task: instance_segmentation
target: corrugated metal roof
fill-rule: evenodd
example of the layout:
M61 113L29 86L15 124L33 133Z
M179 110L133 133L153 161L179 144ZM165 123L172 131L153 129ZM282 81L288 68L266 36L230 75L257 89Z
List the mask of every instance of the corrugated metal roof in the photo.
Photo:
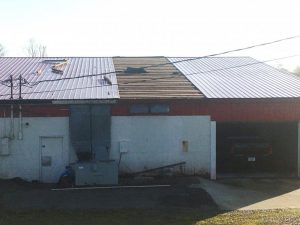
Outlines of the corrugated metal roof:
M204 96L185 76L164 57L114 57L113 60L115 68L116 69L120 95L121 99L179 99L203 98ZM146 67L143 72L138 72L138 69Z
M119 98L119 94L116 76L112 58L98 57L52 57L40 58L18 57L2 57L0 60L0 80L2 81L8 79L11 74L16 79L20 75L33 85L36 81L38 84L30 88L31 87L22 86L22 98L29 100L83 100L87 99L104 100L117 99ZM10 88L0 84L0 100L6 100L10 98ZM67 63L58 69L62 69L62 74L52 72L52 66L65 59ZM110 73L106 75L88 76L86 77L73 79L45 82L38 83L39 81L48 80L70 78L87 75L98 74L102 73ZM14 90L14 98L17 99L19 92L17 87ZM17 85L17 81L14 82Z
M188 59L190 58L170 57L168 59L208 98L285 98L300 97L300 78L290 74L282 72L266 64L249 57L218 57L204 58L181 62L175 63L174 62Z

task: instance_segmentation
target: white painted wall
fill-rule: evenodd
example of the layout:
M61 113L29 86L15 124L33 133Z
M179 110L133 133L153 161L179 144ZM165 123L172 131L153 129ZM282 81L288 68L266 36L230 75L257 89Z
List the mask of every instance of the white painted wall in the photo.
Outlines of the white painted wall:
M112 116L112 134L111 159L119 160L120 142L125 140L125 148L128 148L128 152L123 154L120 167L121 172L134 172L184 161L186 162L185 171L186 174L210 174L210 161L211 153L210 142L211 124L209 116ZM185 153L182 148L182 140L188 141L189 149Z
M189 174L209 174L210 170L211 144L211 124L209 116L112 116L112 139L111 152L111 159L119 160L120 141L126 141L123 145L123 149L128 149L128 152L123 154L120 168L121 172L133 172L179 162L183 161L187 162L184 173ZM63 137L63 164L66 165L76 160L76 156L70 144L69 133L69 117L28 117L23 119L22 125L23 131L23 139L18 141L18 118L14 119L14 127L15 139L10 141L10 154L6 156L0 156L0 178L7 178L20 177L27 180L40 180L40 137ZM9 134L9 118L0 118L0 138ZM188 151L184 152L182 146L182 141L188 141Z
M51 137L58 136L63 138L63 162L66 166L70 161L74 161L74 155L73 151L69 151L69 117L33 117L35 118L28 117L23 119L22 127L23 129L23 139L18 141L18 118L14 118L14 128L15 138L10 141L10 154L6 156L0 156L0 178L7 178L20 177L27 180L40 180L40 136ZM7 134L9 134L9 118L0 118L0 137L5 136L5 129ZM29 122L28 126L24 125Z

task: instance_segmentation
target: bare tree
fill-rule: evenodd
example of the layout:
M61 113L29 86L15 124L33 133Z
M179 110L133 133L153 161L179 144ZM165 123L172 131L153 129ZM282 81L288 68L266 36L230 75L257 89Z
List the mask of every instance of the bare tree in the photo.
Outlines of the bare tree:
M300 77L300 66L296 66L294 70L289 70L283 67L282 64L278 64L277 67L280 71L287 73L290 73Z
M0 57L6 56L5 55L6 51L3 45L1 43L0 46Z
M46 46L41 44L37 44L35 40L34 39L30 39L28 42L27 46L26 47L26 52L28 56L33 57L45 57L47 55L46 50Z
M290 71L285 68L284 68L282 64L278 64L277 67L277 69L281 71L282 72L286 73L290 73Z
M39 57L46 57L47 55L46 51L47 47L45 45L39 44L38 49L38 53Z

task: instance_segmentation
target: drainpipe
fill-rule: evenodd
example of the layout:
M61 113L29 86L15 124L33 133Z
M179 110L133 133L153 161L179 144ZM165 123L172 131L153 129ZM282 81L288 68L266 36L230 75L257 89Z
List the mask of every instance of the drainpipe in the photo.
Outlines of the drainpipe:
M22 77L20 74L19 79L19 119L18 134L18 139L21 140L23 139L22 124L22 107L21 103L22 97Z
M14 139L14 117L13 112L14 114L13 98L13 77L14 76L10 75L10 80L11 94L10 101L11 99L10 114L10 139Z
M14 139L14 114L13 116L14 111L14 107L12 103L11 102L10 113L10 139Z
M22 122L22 106L23 105L19 104L19 124L18 139L21 140L23 139Z
M3 133L3 137L7 137L7 133L6 122L6 109L4 109L3 112L3 124L4 122L3 130L4 128Z

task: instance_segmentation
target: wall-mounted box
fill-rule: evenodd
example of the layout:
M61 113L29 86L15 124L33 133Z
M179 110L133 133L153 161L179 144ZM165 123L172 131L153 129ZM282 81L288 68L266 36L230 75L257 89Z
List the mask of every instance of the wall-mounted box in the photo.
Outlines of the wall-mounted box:
M122 153L127 153L129 150L129 145L128 141L120 141L119 144L119 152Z
M184 152L188 152L189 150L189 144L187 140L183 140L182 143L182 151Z
M5 156L10 155L9 139L10 138L1 138L0 141L0 154L1 156Z

